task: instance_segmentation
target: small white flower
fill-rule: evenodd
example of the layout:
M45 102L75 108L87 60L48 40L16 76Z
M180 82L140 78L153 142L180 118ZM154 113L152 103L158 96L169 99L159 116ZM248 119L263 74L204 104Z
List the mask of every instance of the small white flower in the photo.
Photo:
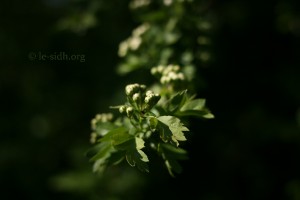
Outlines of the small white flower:
M164 1L164 5L169 6L173 3L173 0L164 0L163 3Z
M132 35L136 37L138 37L145 33L149 28L150 27L149 24L145 23L141 25L137 27L137 28L133 30Z
M155 67L154 66L151 70L151 74L154 75L158 73L158 69Z
M121 42L119 46L118 54L121 58L122 57L126 56L128 49L128 43L126 39L125 41Z
M93 130L96 129L97 120L96 119L92 119L91 122L91 126Z
M170 81L170 77L168 76L162 76L160 80L161 83L164 84L171 82Z
M185 80L184 74L180 72L180 73L177 74L177 79L181 80Z
M163 65L159 65L157 68L157 71L160 73L162 73L165 67Z
M178 76L177 75L174 71L170 71L172 72L169 72L167 76L168 76L170 80L176 80Z
M101 114L97 114L95 117L95 118L97 121L101 120L102 116Z
M177 72L178 70L179 72L180 67L177 65L173 65L173 69L172 67L173 71Z
M97 138L97 134L94 132L92 132L90 136L90 141L92 144L96 143Z
M164 69L162 73L164 75L168 75L170 71L171 73L173 66L171 65L169 65L165 68Z
M113 114L111 113L107 113L106 116L108 120L109 121L113 119Z
M142 43L142 39L139 37L131 37L133 38L129 39L129 46L131 50L137 50L141 44Z
M135 9L149 5L151 1L149 0L134 0L129 4L131 5L129 5L131 9Z

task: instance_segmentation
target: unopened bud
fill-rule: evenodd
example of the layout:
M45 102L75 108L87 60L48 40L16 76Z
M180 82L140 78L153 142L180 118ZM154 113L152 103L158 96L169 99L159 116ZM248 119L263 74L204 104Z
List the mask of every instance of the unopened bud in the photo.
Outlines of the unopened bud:
M146 85L140 85L140 89L142 93L143 92L146 90Z
M126 112L126 106L123 106L119 107L119 112L122 114Z
M131 117L133 112L133 108L132 107L128 107L126 110L127 116L130 117Z
M133 101L137 102L136 101L140 100L140 93L135 93L135 95L134 93L132 97Z
M139 88L139 84L135 83L136 84L131 84L126 86L125 88L125 92L127 96L131 96L135 93L138 92Z

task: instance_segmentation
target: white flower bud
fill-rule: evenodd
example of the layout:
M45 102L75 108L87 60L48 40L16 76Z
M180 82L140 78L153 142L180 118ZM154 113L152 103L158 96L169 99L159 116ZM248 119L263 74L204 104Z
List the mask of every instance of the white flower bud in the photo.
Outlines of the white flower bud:
M153 93L148 93L150 94L145 97L144 101L146 104L144 108L144 109L149 110L159 101L160 97L160 95L159 94L155 94L151 91Z
M138 101L140 98L140 93L135 93L135 95L134 93L132 97L133 101L137 102L135 101Z
M96 119L92 119L91 122L91 126L93 130L96 129L97 120Z
M159 73L163 73L165 67L163 65L159 65L157 68L157 70Z
M169 72L168 76L170 80L176 80L177 79L177 75L174 71L170 71L172 72Z
M126 86L125 89L125 91L126 95L130 96L135 93L138 92L139 88L139 84L135 83L136 84L131 84Z
M118 53L119 56L122 57L126 56L128 49L128 42L126 41L124 41L120 43Z
M150 90L149 89L146 93L146 96L149 96L154 95L154 92Z
M97 121L101 120L102 116L101 114L97 114L95 117L95 118Z
M173 65L173 69L172 67L173 71L177 72L178 70L179 72L180 67L177 65Z
M144 33L149 29L149 24L146 23L141 25L140 26L133 30L132 35L136 37L139 36L140 36Z
M132 107L128 107L126 110L127 116L130 117L131 117L133 112L133 108Z
M122 106L120 108L119 106L119 111L122 115L125 111L126 113L126 106Z
M92 144L96 143L97 138L97 134L94 132L92 132L90 136L90 141Z
M111 113L107 113L106 117L107 115L107 120L110 121L113 119L113 114Z
M180 73L177 74L177 79L181 80L185 80L184 74L180 72Z
M168 75L170 71L171 73L173 66L174 65L169 65L163 70L162 74L164 75Z
M165 6L170 6L173 2L173 0L165 0L163 1Z
M155 67L154 66L151 70L151 74L154 75L158 74L158 69Z
M152 97L153 96L146 96L144 102L148 104L150 101Z
M170 77L166 76L162 76L160 80L161 83L164 84L171 82L170 81Z
M142 39L139 37L131 37L133 38L129 39L128 44L129 42L129 46L131 50L137 50L141 44L142 43Z
M146 85L140 85L140 87L139 85L140 89L142 92L145 91L146 87Z

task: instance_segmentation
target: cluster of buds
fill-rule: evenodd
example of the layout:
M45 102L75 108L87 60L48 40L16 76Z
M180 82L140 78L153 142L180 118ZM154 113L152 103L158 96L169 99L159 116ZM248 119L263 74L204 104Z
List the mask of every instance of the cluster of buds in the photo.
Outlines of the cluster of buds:
M95 143L98 137L98 134L96 133L97 125L102 124L100 123L110 122L113 118L113 114L111 113L103 113L101 114L97 114L91 121L91 127L93 131L90 136L90 141L91 143Z
M140 46L142 42L142 37L141 37L149 28L149 24L145 24L147 23L140 25L140 26L133 30L131 37L130 37L124 41L120 43L119 48L119 49L118 53L120 57L123 57L127 55L128 50L132 50L133 51L137 50Z
M160 77L160 81L162 84L166 84L179 81L184 81L185 79L184 73L180 72L180 67L177 65L170 65L166 66L160 65L156 67L153 67L151 70L151 74L155 75Z
M92 130L95 130L97 126L97 124L102 123L108 122L112 120L113 118L113 114L111 113L101 113L103 114L98 114L91 120L91 124Z
M131 117L133 113L134 110L132 106L123 105L119 107L119 111L121 114L126 113L128 117Z
M132 9L136 9L142 7L148 6L151 2L151 0L133 0L132 2L131 0L129 7Z
M128 117L132 117L133 113L136 111L140 113L144 113L150 110L156 105L160 98L160 94L155 94L154 92L150 90L146 91L146 86L135 83L136 84L130 84L125 87L125 91L128 101L130 105L124 105L119 107L119 112L123 114L124 113L125 114L126 113Z

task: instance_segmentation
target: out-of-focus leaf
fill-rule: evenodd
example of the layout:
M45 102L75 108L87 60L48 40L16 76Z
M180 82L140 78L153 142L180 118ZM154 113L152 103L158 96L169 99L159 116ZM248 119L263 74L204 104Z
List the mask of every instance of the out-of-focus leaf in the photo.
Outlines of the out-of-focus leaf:
M183 160L187 159L187 154L185 150L181 148L177 147L174 147L173 145L161 143L158 146L158 151L161 155L165 162L165 164L167 168L170 175L174 177L174 175L173 171L177 173L181 173L182 169L179 163L178 164L178 160Z
M112 130L117 127L112 123L110 122L104 122L97 124L95 131L98 134L96 135L103 136L111 130Z

